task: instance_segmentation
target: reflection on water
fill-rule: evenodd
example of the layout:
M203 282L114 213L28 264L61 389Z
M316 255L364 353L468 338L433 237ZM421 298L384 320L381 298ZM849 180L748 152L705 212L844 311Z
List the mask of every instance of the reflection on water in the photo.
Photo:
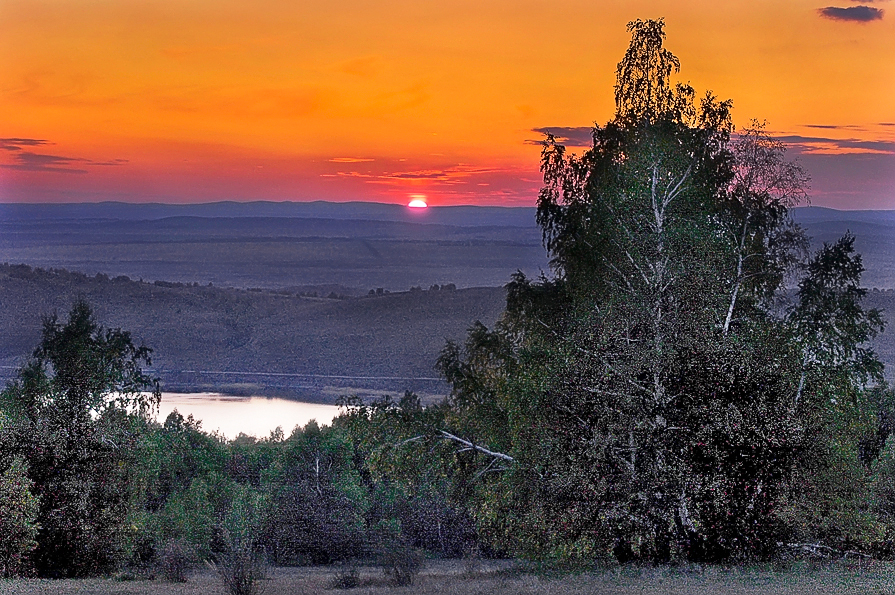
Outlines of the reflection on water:
M336 406L300 402L282 399L258 397L237 397L211 393L196 393L188 394L163 392L158 419L162 423L175 408L185 418L191 413L195 419L202 422L202 429L207 432L217 431L231 439L242 433L259 437L267 437L277 426L281 427L287 437L296 425L303 426L313 418L321 425L330 424L340 409Z

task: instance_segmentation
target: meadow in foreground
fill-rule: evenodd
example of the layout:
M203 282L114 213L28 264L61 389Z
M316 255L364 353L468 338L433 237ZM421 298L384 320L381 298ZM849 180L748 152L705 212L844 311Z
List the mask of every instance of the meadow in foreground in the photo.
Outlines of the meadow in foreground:
M517 594L533 595L586 594L602 595L655 594L707 595L722 594L786 594L843 593L880 594L895 593L895 568L891 563L837 564L814 566L806 562L796 562L785 567L753 566L716 567L685 566L669 568L629 567L560 576L539 576L511 563L471 565L460 561L431 562L410 587L391 587L378 569L362 568L359 572L360 586L347 590L334 589L332 584L338 573L330 567L274 568L264 583L264 592L268 594L350 593L360 595L396 592L408 594L490 595ZM208 570L195 573L186 583L170 583L159 580L120 581L113 579L77 579L57 580L21 579L0 581L1 595L104 595L108 594L211 595L225 592L217 576Z

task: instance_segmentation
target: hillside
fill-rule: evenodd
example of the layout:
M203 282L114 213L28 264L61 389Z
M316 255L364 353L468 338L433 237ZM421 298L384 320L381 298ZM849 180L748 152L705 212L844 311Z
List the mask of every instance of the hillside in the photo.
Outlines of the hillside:
M532 208L437 207L415 212L398 205L367 203L228 203L186 205L104 203L63 205L0 204L0 261L81 273L37 271L5 264L0 270L0 364L0 375L9 374L37 342L41 315L56 310L63 314L79 294L92 303L104 325L126 328L155 349L154 366L169 389L213 389L231 392L278 394L332 401L336 392L410 389L442 395L447 388L435 378L432 366L447 338L459 340L476 318L492 325L503 308L503 286L517 269L534 278L549 268ZM885 309L890 328L875 345L888 366L887 375L895 379L895 293L895 211L841 211L812 207L794 209L795 218L811 235L816 246L852 231L866 267L864 285L884 290L869 293L868 305ZM458 291L426 291L435 285L454 284ZM366 295L380 287L383 295Z
M63 317L78 295L93 305L98 319L106 326L131 330L136 340L154 348L153 367L167 390L216 390L225 392L290 396L317 401L333 402L339 393L414 390L426 394L444 394L446 390L432 368L446 339L463 340L467 328L477 319L492 325L503 308L504 291L500 288L473 288L454 290L430 290L336 299L303 296L289 293L150 283L57 271L36 270L29 267L1 265L0 274L0 374L8 377L38 342L42 315L56 311Z

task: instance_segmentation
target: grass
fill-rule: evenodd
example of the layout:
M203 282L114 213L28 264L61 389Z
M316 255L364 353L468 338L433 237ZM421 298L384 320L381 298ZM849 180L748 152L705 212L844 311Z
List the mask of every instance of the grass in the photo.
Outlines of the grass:
M340 569L327 567L272 569L265 589L267 593L304 595L314 593L349 593L353 595L377 595L395 592L410 595L635 595L757 595L860 594L872 595L895 594L895 564L887 562L865 563L861 566L838 563L817 565L801 562L780 566L701 567L697 566L652 568L626 567L553 577L547 577L525 572L523 568L513 563L483 563L473 572L461 561L429 562L411 587L393 587L377 568L359 568L359 585L354 589L341 590L333 588L333 579ZM0 580L0 595L110 595L114 594L205 595L225 594L224 588L215 574L205 571L192 576L187 583L168 583L160 581L119 581L112 579L57 580L53 581L32 579Z

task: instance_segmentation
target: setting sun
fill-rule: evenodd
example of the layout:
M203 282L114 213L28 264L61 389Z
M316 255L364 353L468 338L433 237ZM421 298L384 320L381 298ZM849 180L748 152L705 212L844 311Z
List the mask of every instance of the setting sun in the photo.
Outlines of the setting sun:
M428 206L426 201L426 197L423 195L412 195L412 200L406 205L410 208L427 208Z

